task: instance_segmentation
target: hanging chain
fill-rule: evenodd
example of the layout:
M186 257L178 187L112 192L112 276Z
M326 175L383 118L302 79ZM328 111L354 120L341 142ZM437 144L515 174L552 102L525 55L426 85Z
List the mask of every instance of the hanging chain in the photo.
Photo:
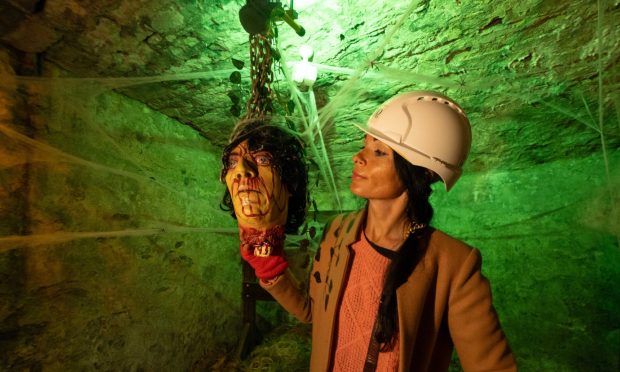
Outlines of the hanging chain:
M260 34L250 35L250 75L252 87L251 91L251 95L247 103L245 118L252 118L264 116L273 112L271 83L273 80L273 70L272 47L271 49L272 40L271 31L267 36Z

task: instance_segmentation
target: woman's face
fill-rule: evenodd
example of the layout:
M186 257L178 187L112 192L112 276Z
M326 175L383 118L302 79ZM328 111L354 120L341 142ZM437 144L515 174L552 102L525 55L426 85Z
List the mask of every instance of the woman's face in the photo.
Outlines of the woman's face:
M399 177L394 165L393 150L382 142L366 134L364 141L364 145L360 151L352 157L354 165L351 181L350 188L353 194L366 199L393 199L403 194L406 190Z
M263 151L252 152L248 148L247 140L242 142L230 152L225 179L227 187L232 199L233 205L239 224L259 229L267 228L277 225L285 225L288 209L288 200L289 194L278 173L272 163L272 156L269 152Z

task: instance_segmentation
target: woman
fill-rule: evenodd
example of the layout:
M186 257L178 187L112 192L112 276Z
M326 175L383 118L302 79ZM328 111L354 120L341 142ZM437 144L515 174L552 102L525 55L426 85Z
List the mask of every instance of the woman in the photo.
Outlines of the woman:
M350 188L352 192L368 201L362 211L336 217L326 228L322 242L314 260L308 292L301 291L288 271L271 270L269 277L262 276L261 284L285 308L300 320L313 322L311 371L447 371L454 344L465 371L516 371L515 360L508 346L492 304L490 286L481 273L481 259L479 251L431 227L433 209L429 202L432 183L441 179L449 191L459 177L471 143L471 133L468 120L459 106L448 98L433 92L410 92L395 97L381 106L361 129L367 133L362 149L353 157L354 167ZM242 244L242 255L247 259L250 249ZM261 267L262 257L252 257L254 263ZM283 260L281 250L277 250L278 260Z

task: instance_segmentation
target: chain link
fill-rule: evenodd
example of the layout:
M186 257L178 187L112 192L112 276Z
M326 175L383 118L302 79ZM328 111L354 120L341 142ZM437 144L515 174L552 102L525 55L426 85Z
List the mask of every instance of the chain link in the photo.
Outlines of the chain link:
M272 42L271 32L267 36L259 34L254 35L250 35L250 75L252 88L250 97L247 102L245 118L254 118L264 116L273 112L271 83L273 80L273 72L272 65L273 63L271 46Z

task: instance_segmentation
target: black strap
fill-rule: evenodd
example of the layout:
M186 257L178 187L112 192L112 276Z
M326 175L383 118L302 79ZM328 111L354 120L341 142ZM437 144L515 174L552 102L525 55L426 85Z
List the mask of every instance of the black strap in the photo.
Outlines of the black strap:
M377 368L379 352L380 346L378 342L375 337L375 335L378 329L378 316L377 316L373 327L370 340L363 372L374 372Z

